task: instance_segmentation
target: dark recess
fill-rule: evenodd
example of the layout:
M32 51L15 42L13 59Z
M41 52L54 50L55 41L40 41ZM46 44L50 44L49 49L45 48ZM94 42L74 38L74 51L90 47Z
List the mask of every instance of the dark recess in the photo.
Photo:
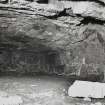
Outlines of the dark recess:
M82 24L89 24L87 23L97 24L104 25L105 23L105 21L103 20L96 19L92 17L88 16L87 17L83 17L85 18L80 22L82 23L78 24L78 26ZM79 14L78 16L80 16ZM82 17L82 16L81 15L81 17Z
M6 1L2 0L4 1L0 0L0 4L1 3L5 4L9 2L9 0L4 0Z
M36 1L39 3L48 3L49 0L40 0Z

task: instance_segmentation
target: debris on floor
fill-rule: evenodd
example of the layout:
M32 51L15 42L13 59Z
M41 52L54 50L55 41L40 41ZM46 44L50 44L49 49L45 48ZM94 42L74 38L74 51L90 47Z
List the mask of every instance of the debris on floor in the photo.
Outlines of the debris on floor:
M74 84L70 86L68 91L68 95L72 97L87 97L84 99L89 98L104 98L105 94L105 83L93 82L85 81L81 81L77 80L73 83Z

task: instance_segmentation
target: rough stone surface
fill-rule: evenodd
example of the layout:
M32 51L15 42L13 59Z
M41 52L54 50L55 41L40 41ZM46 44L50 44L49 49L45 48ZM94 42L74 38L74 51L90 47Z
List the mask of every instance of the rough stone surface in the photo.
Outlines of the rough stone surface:
M61 1L61 5L62 4L64 8L71 8L74 15L75 14L79 14L84 17L91 17L102 20L105 20L105 14L104 10L105 12L105 7L103 6L101 6L101 4L95 2L83 1Z
M66 13L64 16L65 11L61 10L48 8L44 5L45 4L39 5L40 4L34 2L34 7L33 9L33 4L29 3L27 5L26 1L25 4L19 3L4 4L0 4L0 61L1 71L10 71L14 72L15 71L23 73L26 72L36 72L55 73L61 75L67 75L65 76L75 75L79 76L82 78L87 78L91 80L95 80L98 81L102 79L103 79L103 74L105 66L105 34L104 36L105 30L104 21L103 21L105 18L103 14L104 14L104 7L98 4L92 2L85 2L86 4L84 7L84 8L83 12L80 11L81 16L78 16L76 12L71 12L68 17ZM85 8L86 8L88 7L87 12L84 12ZM101 15L99 15L99 11L103 11ZM93 12L93 8L96 11L97 12ZM79 5L79 1L77 6L78 8ZM73 6L75 9L76 10L76 6ZM88 8L91 7L88 5L91 5L92 8ZM77 8L77 11L81 9ZM45 6L47 9L44 9ZM84 71L85 69L85 73L84 75ZM95 14L92 13L97 13Z

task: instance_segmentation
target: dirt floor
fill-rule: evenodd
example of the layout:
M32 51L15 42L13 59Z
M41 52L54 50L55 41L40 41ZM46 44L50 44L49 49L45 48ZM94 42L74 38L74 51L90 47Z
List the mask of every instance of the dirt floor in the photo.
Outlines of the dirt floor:
M0 92L2 92L4 94L8 94L8 96L15 95L22 97L23 103L19 105L92 105L92 103L99 102L104 103L104 100L92 100L92 102L87 102L82 100L84 99L80 98L72 98L67 95L67 90L71 83L67 80L62 78L50 76L43 76L25 77L27 76L21 77L4 76L0 77ZM0 94L1 96L1 93Z

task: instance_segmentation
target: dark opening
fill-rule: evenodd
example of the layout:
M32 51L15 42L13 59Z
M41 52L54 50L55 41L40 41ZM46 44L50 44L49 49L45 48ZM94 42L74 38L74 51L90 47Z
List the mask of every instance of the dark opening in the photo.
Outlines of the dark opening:
M5 4L9 2L9 0L0 0L0 4L1 3Z
M77 25L85 24L92 23L93 24L97 24L104 25L105 23L105 21L103 20L95 19L89 16L88 17L84 17L84 18L81 22L81 23ZM79 17L81 16L79 15L78 15Z
M36 2L41 3L47 3L47 5L49 0L39 0Z
M47 62L52 65L55 65L56 58L56 54L54 53L50 54L47 56Z

